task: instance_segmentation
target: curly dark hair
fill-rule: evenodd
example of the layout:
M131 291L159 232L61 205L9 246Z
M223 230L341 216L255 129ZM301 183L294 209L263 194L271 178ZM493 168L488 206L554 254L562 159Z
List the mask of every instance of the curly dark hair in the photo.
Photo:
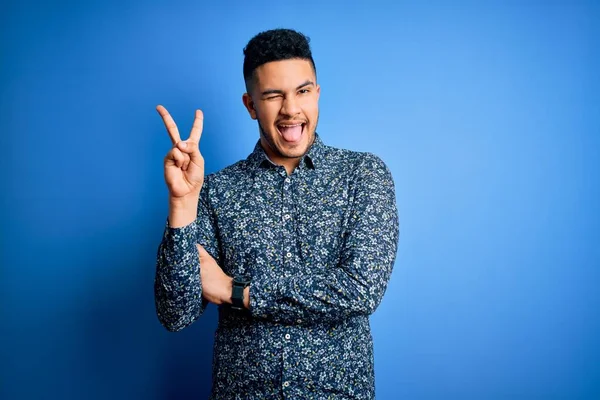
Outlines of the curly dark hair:
M302 59L310 61L316 76L316 69L309 44L310 38L299 32L289 29L283 29L279 28L262 32L258 34L251 39L243 50L244 54L243 73L247 88L251 84L255 69L263 64L274 61L293 59Z

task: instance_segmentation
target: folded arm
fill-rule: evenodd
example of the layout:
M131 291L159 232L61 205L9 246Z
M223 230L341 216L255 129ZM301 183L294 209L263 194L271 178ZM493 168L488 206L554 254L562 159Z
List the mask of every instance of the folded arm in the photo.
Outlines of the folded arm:
M268 275L255 276L249 289L249 307L253 316L283 323L331 323L361 314L366 315L373 313L381 301L390 278L397 251L399 230L394 184L390 171L381 159L373 155L368 155L361 167L357 182L355 200L351 214L350 222L338 265L328 267L325 272L284 278Z
M201 265L197 243L202 243L207 251L214 257L218 257L218 244L215 230L214 217L208 201L209 181L209 176L206 176L199 196L197 217L194 223L178 228L173 228L167 225L161 242L158 249L154 289L156 310L159 321L168 331L178 331L188 326L198 319L205 309L208 303L203 297L201 274Z

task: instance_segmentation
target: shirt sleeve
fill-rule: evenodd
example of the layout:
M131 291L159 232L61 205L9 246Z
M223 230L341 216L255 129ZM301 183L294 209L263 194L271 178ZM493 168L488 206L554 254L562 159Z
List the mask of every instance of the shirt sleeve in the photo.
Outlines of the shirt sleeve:
M160 322L168 331L179 331L193 323L204 311L208 303L202 296L199 254L196 244L200 244L218 261L218 239L216 233L215 219L209 203L209 186L210 176L206 176L200 193L198 205L198 215L196 221L186 226L178 228L171 228L167 222L158 250L154 288L156 312Z
M367 315L372 314L381 302L392 272L398 247L399 227L394 184L390 170L380 158L368 152L364 161L360 167L348 230L344 241L339 264L328 268L322 273L283 278L263 275L254 277L250 287L250 311L254 317L272 320L276 322L293 324L302 323L332 323L360 314Z

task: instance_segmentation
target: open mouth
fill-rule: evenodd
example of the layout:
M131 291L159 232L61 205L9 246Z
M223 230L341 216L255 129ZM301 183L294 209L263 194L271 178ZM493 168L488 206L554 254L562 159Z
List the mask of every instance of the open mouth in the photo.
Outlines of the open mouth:
M307 124L303 122L292 122L290 123L283 123L277 124L277 129L280 134L286 142L294 143L298 142L301 138L304 131L304 126Z

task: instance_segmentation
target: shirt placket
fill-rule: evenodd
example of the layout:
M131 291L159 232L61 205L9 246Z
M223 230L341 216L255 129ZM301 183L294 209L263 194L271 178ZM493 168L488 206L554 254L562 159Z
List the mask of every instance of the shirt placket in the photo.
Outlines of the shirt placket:
M293 186L298 175L295 173L289 176L286 173L282 185L282 210L281 214L282 218L283 246L283 273L286 277L293 274L294 266L294 253L295 255L293 231L294 229L293 213ZM292 348L296 339L295 334L291 327L287 327L282 330L283 338L283 342L282 361L283 365L282 388L284 398L291 398L292 394L292 380L293 369L291 363L291 358L293 354Z

